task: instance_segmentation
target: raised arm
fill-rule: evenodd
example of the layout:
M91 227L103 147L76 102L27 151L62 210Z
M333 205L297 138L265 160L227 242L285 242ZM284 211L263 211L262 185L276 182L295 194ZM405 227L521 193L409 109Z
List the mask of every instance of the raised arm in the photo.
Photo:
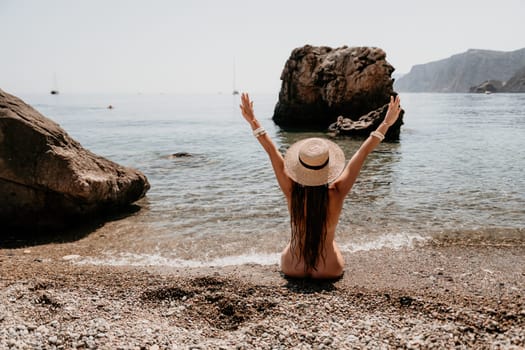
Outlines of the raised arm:
M241 93L241 103L240 107L242 115L250 125L253 131L259 130L261 134L256 137L267 153L270 159L276 178L281 189L287 198L291 195L292 181L285 172L284 167L284 158L275 145L268 134L261 130L261 125L254 115L253 106L253 101L251 101L247 93Z
M365 161L368 156L375 148L379 144L391 125L393 125L399 116L401 108L399 94L395 98L391 95L389 106L384 120L376 130L379 134L378 136L370 135L363 143L349 161L340 177L333 184L341 195L345 196L348 194L356 180Z

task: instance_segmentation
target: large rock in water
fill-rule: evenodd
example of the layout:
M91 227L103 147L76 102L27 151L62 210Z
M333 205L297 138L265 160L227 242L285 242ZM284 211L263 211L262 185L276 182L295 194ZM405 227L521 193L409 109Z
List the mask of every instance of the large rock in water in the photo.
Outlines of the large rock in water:
M384 51L378 48L364 47L344 47L333 49L329 47L316 47L307 45L293 50L290 57L286 63L281 76L282 84L279 96L279 100L274 111L273 119L276 124L285 129L303 128L324 130L340 116L355 120L365 114L382 107L389 101L390 96L394 94L391 75L394 69L386 60L386 55Z
M68 135L58 124L45 117L21 100L0 90L0 221L2 227L29 228L63 228L127 206L144 196L150 186L145 176L138 171L118 165L85 149Z

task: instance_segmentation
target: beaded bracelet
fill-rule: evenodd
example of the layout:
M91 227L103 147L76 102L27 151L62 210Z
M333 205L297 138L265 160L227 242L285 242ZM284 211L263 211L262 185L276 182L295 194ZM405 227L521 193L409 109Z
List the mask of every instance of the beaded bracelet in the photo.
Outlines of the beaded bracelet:
M260 127L254 130L253 131L253 135L257 138L258 138L263 135L266 134L266 130L262 127Z
M380 141L380 142L384 140L385 136L385 135L380 132L376 130L370 133L371 136L377 137Z

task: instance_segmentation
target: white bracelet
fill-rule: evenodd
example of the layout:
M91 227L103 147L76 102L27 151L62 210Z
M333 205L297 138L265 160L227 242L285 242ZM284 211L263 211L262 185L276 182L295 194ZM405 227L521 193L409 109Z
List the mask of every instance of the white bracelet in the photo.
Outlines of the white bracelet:
M385 135L380 132L376 130L370 133L370 135L375 137L379 139L380 141L380 142L384 140L385 136Z
M253 131L253 135L257 138L265 134L266 134L266 130L262 127L260 127L254 130Z

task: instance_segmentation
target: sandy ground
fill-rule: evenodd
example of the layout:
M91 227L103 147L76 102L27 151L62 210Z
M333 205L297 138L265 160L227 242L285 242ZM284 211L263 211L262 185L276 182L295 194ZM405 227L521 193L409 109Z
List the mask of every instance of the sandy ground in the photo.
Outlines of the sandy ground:
M297 349L424 348L525 349L525 243L521 241L489 241L449 242L443 239L414 248L365 251L345 255L347 266L343 278L333 281L291 280L281 276L278 266L243 265L197 269L108 267L75 264L75 259L63 259L75 248L74 243L48 244L22 248L0 250L0 349L96 349Z

